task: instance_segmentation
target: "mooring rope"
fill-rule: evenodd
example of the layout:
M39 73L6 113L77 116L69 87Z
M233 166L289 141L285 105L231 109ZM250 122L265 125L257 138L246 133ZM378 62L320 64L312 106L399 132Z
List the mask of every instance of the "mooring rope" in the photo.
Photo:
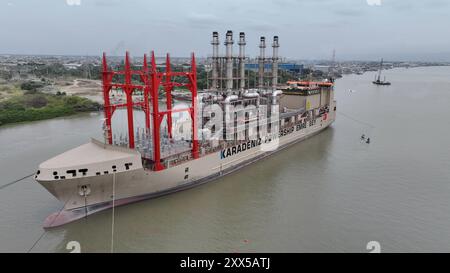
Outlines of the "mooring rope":
M115 216L115 184L116 180L115 173L113 173L113 179L112 196L112 217L111 234L111 253L115 252L114 251L114 234Z
M1 186L0 185L0 190L4 189L5 188L21 181L34 175L35 175L35 173L31 173L33 174L30 174L21 178L5 184Z
M358 123L362 124L371 128L372 130L373 128L374 130L375 126L367 122L362 121L351 116L340 111L337 112L337 113L345 117Z
M46 233L48 231L44 231L40 236L34 243L30 249L28 249L27 253L30 253L31 251L43 237Z
M66 205L71 199L73 197L73 193L68 200L67 198L67 200L59 211L55 218L53 220L50 224L49 226L51 226L54 222L59 216L64 209ZM44 236L47 232L48 231L44 229L44 231L40 236L34 243L31 248L26 252L28 253L32 252L31 251L38 243Z

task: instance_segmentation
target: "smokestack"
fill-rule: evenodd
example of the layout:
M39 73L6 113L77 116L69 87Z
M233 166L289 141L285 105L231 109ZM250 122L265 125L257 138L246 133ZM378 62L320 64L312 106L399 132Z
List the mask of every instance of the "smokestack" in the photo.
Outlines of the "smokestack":
M274 36L273 38L273 42L272 47L273 47L272 66L272 88L274 91L277 87L278 81L278 61L279 63L278 55L278 51L279 45L278 40L278 36Z
M265 42L265 38L263 35L260 39L260 43L259 48L260 48L259 67L259 80L258 84L260 89L262 89L264 86L264 74L265 56L265 50L266 46Z
M226 38L225 42L226 48L226 87L227 91L229 91L233 89L233 63L232 54L233 38L233 34L231 30L228 30L226 34Z
M239 44L239 51L240 71L240 89L243 90L244 90L245 86L245 47L246 43L245 38L245 34L244 32L240 32L238 46Z
M216 90L217 90L218 86L218 68L219 48L219 39L218 32L214 31L216 32L213 32L213 38L211 43L213 47L212 66L212 85L211 89Z

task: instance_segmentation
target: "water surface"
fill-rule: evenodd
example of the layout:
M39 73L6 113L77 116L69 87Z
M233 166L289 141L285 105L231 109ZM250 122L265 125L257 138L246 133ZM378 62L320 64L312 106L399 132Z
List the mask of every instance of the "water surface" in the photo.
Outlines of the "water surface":
M388 70L385 74L393 86L386 87L371 85L374 73L347 76L336 82L336 97L338 101L337 121L329 129L318 135L233 174L196 188L156 199L116 208L115 219L114 250L122 252L172 252L176 251L227 252L366 252L367 241L380 241L382 252L450 251L450 127L448 121L450 114L450 67L429 67L424 68ZM99 252L110 251L111 237L111 210L100 213L74 223L44 232L42 222L48 214L60 209L63 205L30 178L0 191L0 251L28 252L39 237L44 234L31 252L67 252L66 245L68 241L79 241L83 252ZM34 172L39 163L66 150L86 142L92 137L101 138L101 114L78 116L0 127L0 185ZM361 133L369 136L372 141L369 145L360 141Z

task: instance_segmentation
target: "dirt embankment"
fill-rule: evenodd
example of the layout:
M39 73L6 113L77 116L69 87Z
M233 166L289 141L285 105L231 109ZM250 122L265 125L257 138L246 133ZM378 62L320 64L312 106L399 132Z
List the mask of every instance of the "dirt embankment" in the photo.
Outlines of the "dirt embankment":
M68 95L74 95L82 97L85 97L100 103L103 103L102 92L102 84L100 80L78 79L71 80L60 80L56 81L54 85L55 89L61 91L59 92L64 92Z

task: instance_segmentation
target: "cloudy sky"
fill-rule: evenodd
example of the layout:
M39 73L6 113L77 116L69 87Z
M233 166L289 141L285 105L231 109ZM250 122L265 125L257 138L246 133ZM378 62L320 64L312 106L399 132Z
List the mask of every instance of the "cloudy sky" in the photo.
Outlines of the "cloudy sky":
M235 36L240 30L247 33L247 50L250 55L257 54L258 37L264 35L268 37L279 34L281 43L280 54L286 57L308 59L330 59L335 47L337 59L377 59L382 56L388 59L434 60L444 58L450 61L450 0L221 0L83 0L0 0L0 54L52 54L99 55L103 50L109 54L120 55L127 49L135 56L153 49L160 55L170 51L173 56L186 56L193 50L200 56L210 55L211 31L219 31L222 40L227 29L234 30Z

